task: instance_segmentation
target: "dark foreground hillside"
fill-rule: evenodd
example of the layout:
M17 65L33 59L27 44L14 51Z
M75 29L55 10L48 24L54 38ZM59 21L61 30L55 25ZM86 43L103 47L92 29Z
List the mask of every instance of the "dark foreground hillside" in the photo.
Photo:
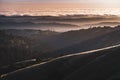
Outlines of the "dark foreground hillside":
M12 72L3 76L3 75L1 76L3 80L120 80L120 62L119 64L120 58L120 46L118 45L116 46L110 47L102 49L91 51L80 53L69 55L57 58L53 60L39 64L36 65Z
M115 45L120 43L120 26L117 26L113 28L111 27L96 27L87 29L83 29L79 30L71 31L60 33L52 31L33 30L18 30L14 29L0 30L0 70L7 69L3 67L6 67L10 65L10 66L17 62L20 62L26 60L32 59L36 59L42 62L43 61L44 61L58 57L69 54L71 54L86 51L102 48ZM6 71L3 73L12 72L10 71ZM1 75L1 71L0 73Z

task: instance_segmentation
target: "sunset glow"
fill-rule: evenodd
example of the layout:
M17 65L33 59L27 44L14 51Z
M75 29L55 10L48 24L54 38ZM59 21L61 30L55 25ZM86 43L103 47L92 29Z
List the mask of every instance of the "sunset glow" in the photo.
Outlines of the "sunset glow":
M58 15L75 14L105 14L120 15L120 7L119 9L120 5L119 6L120 2L119 0L59 0L61 1L55 0L33 0L35 1L29 0L10 0L12 1L6 0L1 0L0 7L0 14L11 15L34 15L32 16L37 15L37 16L40 15Z

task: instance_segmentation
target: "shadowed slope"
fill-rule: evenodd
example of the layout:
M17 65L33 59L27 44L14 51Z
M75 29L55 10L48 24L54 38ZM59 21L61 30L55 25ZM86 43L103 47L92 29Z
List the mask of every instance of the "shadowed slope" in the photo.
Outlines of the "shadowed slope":
M99 57L98 57L92 61L82 68L80 68L76 71L70 75L65 79L63 80L80 80L78 79L83 80L110 80L108 79L113 80L119 80L120 78L120 77L117 77L119 79L115 79L116 77L120 71L120 62L119 64L120 58L120 48L117 48L111 51L109 51L105 54Z
M95 50L81 53L69 55L57 58L53 60L43 63L31 66L32 67L29 67L7 74L3 78L6 80L65 80L79 80L77 79L84 80L105 80L115 74L118 70L120 66L120 64L118 62L120 58L119 54L120 52L119 50L120 48L118 44L117 46L109 47L102 49Z

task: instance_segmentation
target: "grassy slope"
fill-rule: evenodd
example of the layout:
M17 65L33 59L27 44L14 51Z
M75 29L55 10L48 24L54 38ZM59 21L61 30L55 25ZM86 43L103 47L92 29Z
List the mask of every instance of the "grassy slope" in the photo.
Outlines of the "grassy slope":
M118 61L120 60L120 50L119 52L120 47L116 47L114 48L103 50L91 52L86 52L85 54L79 53L74 55L70 55L58 58L45 63L39 64L26 68L10 73L6 76L4 77L8 80L105 80L114 78L115 75L120 71L119 66L120 68L120 65Z

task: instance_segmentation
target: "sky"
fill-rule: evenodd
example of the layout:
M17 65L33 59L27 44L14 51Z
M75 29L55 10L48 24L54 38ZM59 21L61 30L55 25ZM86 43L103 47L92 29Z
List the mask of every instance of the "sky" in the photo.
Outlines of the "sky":
M17 3L21 3L22 6L22 3L48 3L46 4L51 3L62 3L67 4L71 3L69 4L74 3L72 4L76 3L78 4L91 5L91 7L94 3L95 7L101 7L99 6L104 7L102 6L108 7L112 7L110 8L115 7L120 7L119 3L120 5L120 0L0 0L0 3L3 4L4 2L4 6L7 2L7 4L10 3L15 3L13 4ZM90 6L88 6L88 7L89 7Z
M6 10L10 11L8 10L14 11L14 12L19 10L22 11L38 10L41 8L44 10L45 9L49 8L48 12L50 10L54 10L54 8L57 9L73 8L120 8L120 0L0 0L0 11L8 11Z
M77 2L82 3L100 3L98 2L103 3L116 3L120 2L120 0L0 0L3 2L60 2L65 3L63 2L69 3L74 2L75 3L79 3Z

